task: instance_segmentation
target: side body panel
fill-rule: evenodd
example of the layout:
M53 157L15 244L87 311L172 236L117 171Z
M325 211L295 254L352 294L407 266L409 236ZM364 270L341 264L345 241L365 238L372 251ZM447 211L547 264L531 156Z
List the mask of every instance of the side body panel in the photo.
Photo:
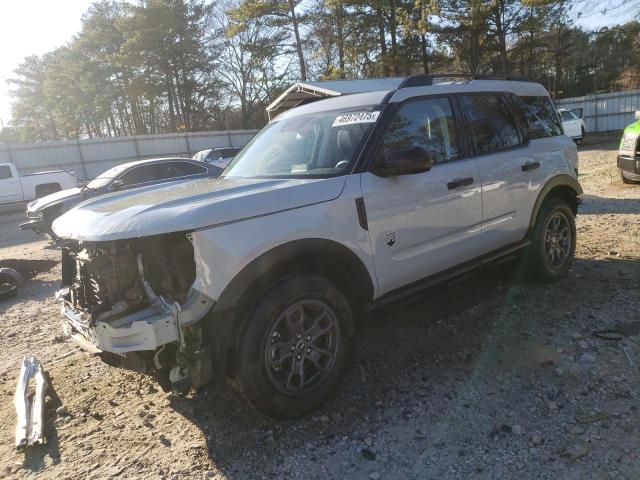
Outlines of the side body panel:
M378 295L378 291L372 258L368 232L359 225L355 199L361 196L359 175L349 175L342 193L337 199L308 206L195 231L192 235L198 272L193 288L201 291L214 300L218 300L222 292L239 273L254 260L274 248L297 240L314 239L325 239L341 244L356 254L368 271L373 283L374 297Z
M483 215L483 236L482 253L487 253L523 239L528 230L533 207L542 188L551 177L560 174L568 174L575 178L577 165L577 152L575 144L565 136L560 136L531 140L526 146L508 151L477 157L482 183ZM538 165L539 167L523 171L523 166Z
M434 165L430 172L392 177L379 177L371 173L362 173L362 190L368 217L372 249L381 292L385 293L474 258L480 254L481 242L481 190L476 159L463 159ZM473 178L473 184L449 189L448 183L460 178Z
M36 198L36 186L43 185L58 184L62 190L74 187L76 183L74 178L69 173L60 171L62 172L48 172L22 176L21 180L25 202Z
M9 173L8 178L0 178L0 203L14 203L24 200L20 177L14 164L6 163L0 165L3 171Z

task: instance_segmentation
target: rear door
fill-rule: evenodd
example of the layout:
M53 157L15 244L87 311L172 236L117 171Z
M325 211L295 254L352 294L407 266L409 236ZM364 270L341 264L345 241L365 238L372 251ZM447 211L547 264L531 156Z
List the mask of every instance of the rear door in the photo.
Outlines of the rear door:
M457 96L465 120L471 146L476 156L482 190L482 253L487 253L518 241L524 237L529 221L529 198L532 194L528 191L530 176L534 174L541 164L536 164L528 150L524 132L512 112L507 97L497 93L479 93Z
M0 165L0 203L11 203L23 201L23 195L20 180L17 175L17 171L7 164Z
M368 172L361 174L361 185L367 216L376 272L381 291L385 293L467 261L479 255L481 244L480 222L482 217L479 175L476 159L464 157L463 139L458 117L454 115L454 105L449 97L429 97L410 100L401 105L393 115L384 132L376 158L383 155L389 150L417 147L423 148L431 154L433 165L430 171L414 174L384 177Z

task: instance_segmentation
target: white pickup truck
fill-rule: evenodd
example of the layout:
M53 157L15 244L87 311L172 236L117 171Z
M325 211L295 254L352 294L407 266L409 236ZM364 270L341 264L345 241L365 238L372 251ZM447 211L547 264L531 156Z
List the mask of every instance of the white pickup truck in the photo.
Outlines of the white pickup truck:
M21 176L18 172L16 166L11 163L0 163L0 205L18 203L28 201L45 196L63 189L74 187L77 181L72 172L62 171L63 170L40 172Z

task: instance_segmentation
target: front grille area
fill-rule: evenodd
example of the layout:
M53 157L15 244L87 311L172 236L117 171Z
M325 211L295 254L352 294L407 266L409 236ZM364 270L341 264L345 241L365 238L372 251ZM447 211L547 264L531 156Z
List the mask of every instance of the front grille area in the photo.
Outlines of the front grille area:
M70 257L74 260L75 274L69 288L69 301L77 309L96 316L110 310L119 302L125 302L129 305L144 302L146 296L139 280L135 254L127 244L118 244L114 242L100 247L88 246L76 252L69 252Z
M67 242L63 250L62 273L62 282L65 292L63 299L76 310L88 314L94 320L101 315L110 312L106 317L115 318L123 314L141 309L148 305L148 297L142 281L142 272L156 294L172 301L183 301L195 279L195 266L193 248L188 236L184 232L137 239L89 243ZM138 258L142 259L143 269L138 267Z

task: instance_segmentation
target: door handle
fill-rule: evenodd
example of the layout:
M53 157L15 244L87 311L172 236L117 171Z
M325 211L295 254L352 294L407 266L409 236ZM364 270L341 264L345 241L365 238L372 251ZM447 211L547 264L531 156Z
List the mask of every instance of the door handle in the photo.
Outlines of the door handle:
M447 183L447 186L449 190L451 190L457 188L461 186L465 186L473 184L474 180L471 176L466 178L457 178Z
M527 162L521 166L522 171L529 171L537 169L540 167L540 162Z

